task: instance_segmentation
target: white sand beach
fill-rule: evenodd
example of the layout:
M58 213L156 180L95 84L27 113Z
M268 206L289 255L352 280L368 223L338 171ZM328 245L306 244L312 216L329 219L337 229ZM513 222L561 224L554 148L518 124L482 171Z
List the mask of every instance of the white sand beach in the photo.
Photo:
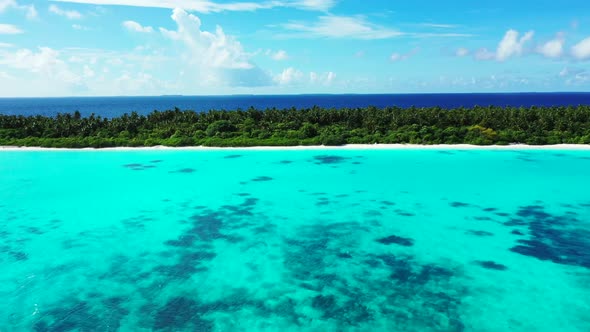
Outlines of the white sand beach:
M66 148L23 147L13 146L0 146L0 151L133 151L166 150L195 150L193 151L236 150L277 151L292 150L590 150L590 145L582 144L531 145L522 144L500 145L492 145L486 146L462 144L444 145L446 144L436 145L398 144L349 144L351 145L333 146L266 146L244 147L208 147L204 146L186 147L152 146L154 147L132 147L94 148L82 148L78 149Z

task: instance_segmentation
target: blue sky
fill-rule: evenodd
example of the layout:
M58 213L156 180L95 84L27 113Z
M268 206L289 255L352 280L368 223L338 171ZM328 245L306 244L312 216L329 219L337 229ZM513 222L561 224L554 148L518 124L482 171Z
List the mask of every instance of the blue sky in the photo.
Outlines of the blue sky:
M543 0L450 1L336 0L279 0L257 1L199 0L66 0L54 1L0 0L0 96L162 95L345 93L496 92L545 91L590 91L590 3L586 0L553 1Z

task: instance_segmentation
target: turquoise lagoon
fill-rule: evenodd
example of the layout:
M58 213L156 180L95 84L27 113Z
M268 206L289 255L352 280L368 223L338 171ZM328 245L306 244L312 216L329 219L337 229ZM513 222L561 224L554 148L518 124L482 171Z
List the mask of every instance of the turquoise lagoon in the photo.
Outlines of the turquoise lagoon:
M532 150L504 151L442 149L438 150L327 150L261 151L243 150L201 151L173 150L101 151L0 151L0 331L552 331L590 331L590 151Z

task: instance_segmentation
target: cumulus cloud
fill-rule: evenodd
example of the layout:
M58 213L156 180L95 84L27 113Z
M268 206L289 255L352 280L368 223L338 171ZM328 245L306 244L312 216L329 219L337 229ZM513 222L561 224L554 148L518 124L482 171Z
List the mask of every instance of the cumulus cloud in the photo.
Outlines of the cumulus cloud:
M172 19L177 23L177 30L173 31L164 28L160 28L161 33L166 37L182 44L188 54L185 58L189 65L195 68L195 73L205 77L203 78L214 83L227 84L233 86L257 86L270 84L271 78L250 61L251 56L245 52L240 42L233 37L226 35L221 27L217 26L214 33L201 30L201 21L198 17L188 13L182 9L173 10Z
M85 65L83 69L83 76L86 78L91 78L95 76L95 74L94 70L93 70L89 67L91 66Z
M164 81L159 79L162 72L173 70L178 64L177 58L156 55L156 50L122 52L97 49L75 48L66 48L58 50L45 47L34 49L0 49L0 67L13 78L3 78L0 82L0 96L48 96L71 95L108 95L151 94L194 92L193 85L182 82L175 82L173 76ZM112 65L118 61L120 65Z
M469 55L470 51L466 48L458 48L455 53L456 56L459 57L463 57Z
M495 51L490 50L487 48L481 48L472 53L476 60L494 60L502 62L516 56L521 56L525 51L525 45L532 40L535 31L530 31L521 36L519 32L511 29L507 31L502 39L499 43ZM556 49L558 45L552 44L545 45L539 50L551 54L558 53ZM465 56L472 52L464 48L460 48L455 52L456 56Z
M309 10L315 10L326 11L330 9L335 6L336 2L335 0L300 0L298 1L291 1L292 6L297 8ZM289 5L288 1L285 5Z
M226 35L221 27L217 25L215 33L205 31L201 31L201 21L198 17L188 13L181 9L175 9L171 17L176 23L179 29L175 31L171 31L164 28L159 28L163 35L173 40L181 41L195 55L195 60L202 64L217 68L238 69L249 69L255 67L249 62L249 58L241 44L231 36Z
M416 48L407 53L402 54L400 53L394 53L390 56L390 60L393 62L396 62L403 61L407 60L415 55L420 51L418 50L420 49Z
M59 58L60 53L53 49L46 47L40 47L37 52L27 49L20 49L13 53L2 53L0 59L0 63L9 67L17 69L22 69L37 74L41 75L52 80L63 82L69 84L76 84L80 83L80 78L71 71L69 69L66 63Z
M589 37L574 45L571 49L571 53L574 58L578 60L585 60L590 59L590 37Z
M7 34L11 35L14 34L20 34L24 32L19 28L16 26L9 24L0 24L0 35L3 34Z
M379 25L368 21L366 17L358 15L356 16L341 16L328 14L319 17L316 21L292 21L278 25L289 32L277 35L280 37L295 38L343 38L365 40L369 40L388 39L403 36L416 38L457 37L468 37L472 34L429 32L403 32L393 28Z
M89 27L77 24L73 24L72 27L73 29L83 31L87 31L92 30Z
M330 71L325 73L319 74L315 72L311 72L310 75L310 83L313 84L318 84L326 86L328 86L332 85L336 77L335 73Z
M20 5L14 0L0 0L0 13L2 13L12 8L13 9L21 10L26 12L26 17L29 19L34 19L38 18L38 13L34 5Z
M16 1L12 0L0 0L0 13L2 13L8 9L8 8L15 7L17 6Z
M565 77L569 76L573 73L574 74L580 71L577 69L573 69L566 67L565 67L559 72L559 76L561 77Z
M285 29L295 31L290 36L296 37L315 38L348 38L369 40L376 39L386 39L403 35L400 31L376 25L369 22L363 17L357 16L344 16L326 15L319 17L318 21L314 22L292 22L280 25Z
M538 48L538 52L544 56L550 58L558 58L563 55L565 39L561 36L558 37L545 43Z
M155 90L157 83L153 76L147 73L140 72L135 74L128 73L124 73L118 77L114 80L114 84L119 90L134 93L144 93L144 91L151 91Z
M150 26L145 26L145 27L138 23L134 21L128 20L129 21L124 21L122 24L125 28L131 31L142 33L150 33L154 32L154 29Z
M572 20L572 23L571 21L570 25L573 30L577 30L579 26L579 21L575 19L576 20Z
M273 79L279 84L282 85L290 85L294 83L301 83L301 81L304 77L304 73L294 68L291 67L286 69L281 73L279 74Z
M27 11L26 17L29 19L34 19L38 18L38 13L34 5L28 5L26 6L22 6L20 7Z
M269 50L265 53L271 58L276 61L280 61L287 60L289 57L286 51L282 50L280 50L276 52L273 53L271 50Z
M409 57L404 56L399 53L394 53L390 56L390 60L393 62L402 61L407 59Z
M533 31L526 32L521 38L518 31L512 29L507 31L504 37L499 44L496 54L496 59L499 61L504 61L514 56L519 56L523 53L524 45L532 39L534 35Z
M496 53L495 53L491 51L486 48L481 48L477 50L474 55L475 59L480 60L491 60L496 58Z
M142 7L164 8L173 9L178 8L190 11L205 13L228 11L254 11L263 9L280 8L295 8L304 10L321 11L326 11L332 8L336 4L336 0L272 0L256 2L257 1L247 2L216 2L208 0L172 0L168 1L156 0L55 0L62 2L102 5L116 5Z
M564 81L567 85L581 85L590 82L590 71L586 69L578 68L573 68L565 67L560 71L559 75Z
M49 12L57 15L60 16L67 17L65 18L73 20L77 19L81 19L83 16L80 12L73 10L66 10L62 9L56 5L50 5L49 8Z
M281 86L302 86L306 85L317 86L319 85L324 86L331 86L336 77L336 74L332 72L317 73L312 71L307 74L298 69L291 67L285 69L280 73L274 76L273 80L277 84Z
M420 26L433 28L442 29L450 29L458 27L458 25L452 24L448 24L430 23L421 23Z

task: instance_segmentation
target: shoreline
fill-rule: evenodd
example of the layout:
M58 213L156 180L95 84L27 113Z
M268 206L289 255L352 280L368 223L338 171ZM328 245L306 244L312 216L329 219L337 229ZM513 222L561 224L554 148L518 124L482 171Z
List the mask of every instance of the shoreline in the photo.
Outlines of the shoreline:
M425 145L413 144L351 144L339 146L325 146L321 145L307 146L265 146L243 147L208 147L204 146L184 147L155 146L151 147L121 147L99 148L54 148L34 147L0 146L0 152L5 151L86 151L90 152L113 151L206 151L306 151L308 150L315 151L330 150L328 151L349 150L487 150L504 151L527 150L545 150L549 151L556 150L585 151L590 151L590 144L567 144L545 145L528 145L524 144L502 145L480 145L458 144Z

